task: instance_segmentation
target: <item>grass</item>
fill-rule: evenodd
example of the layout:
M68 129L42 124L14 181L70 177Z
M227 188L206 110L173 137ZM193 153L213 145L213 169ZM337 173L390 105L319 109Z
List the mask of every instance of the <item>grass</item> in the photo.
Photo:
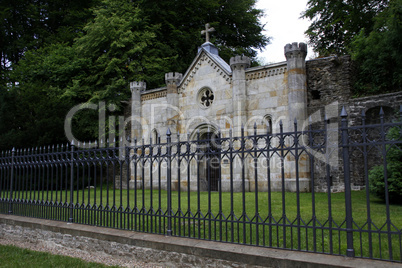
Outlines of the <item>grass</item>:
M316 193L314 203L312 193L297 193L265 192L230 193L206 192L183 192L173 191L171 195L172 213L171 227L172 235L244 244L345 255L347 247L345 213L345 193ZM55 193L48 197L48 202L31 202L24 200L13 207L14 214L19 215L67 221L72 216L73 222L146 232L166 234L168 230L167 206L168 196L165 190L139 190L135 191L104 189L88 189L73 192L74 208L71 216L68 206L70 192L64 192L55 199ZM367 205L365 191L352 192L353 239L356 256L391 260L402 261L401 233L402 223L402 205L393 205L389 206L390 222L387 226L386 205L371 195ZM8 211L8 204L4 204L0 211ZM370 213L371 223L367 220Z
M0 245L0 267L13 267L17 268L19 267L23 268L28 266L31 267L49 267L68 268L72 267L81 268L90 268L111 267L102 264L96 263L86 262L80 259L64 256L57 255L53 255L49 253L33 251L31 250L19 248L15 246L7 245ZM118 267L117 265L112 267Z

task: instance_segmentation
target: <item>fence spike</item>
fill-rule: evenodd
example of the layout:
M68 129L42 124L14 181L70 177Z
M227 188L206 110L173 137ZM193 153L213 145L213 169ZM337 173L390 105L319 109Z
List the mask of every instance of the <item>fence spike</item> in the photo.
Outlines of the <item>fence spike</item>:
M340 116L343 117L347 117L348 115L346 111L345 106L343 106L341 112Z
M170 128L168 128L166 134L168 136L172 135L171 134Z
M283 126L282 118L279 122L279 125L282 126Z
M384 113L382 105L380 108L380 113L379 114L380 116L384 116Z

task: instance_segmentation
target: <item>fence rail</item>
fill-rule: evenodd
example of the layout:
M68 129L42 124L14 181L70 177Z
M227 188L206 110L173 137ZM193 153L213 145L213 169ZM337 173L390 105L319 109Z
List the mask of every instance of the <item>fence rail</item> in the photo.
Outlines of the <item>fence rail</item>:
M402 185L402 178L392 174L391 159L399 158L402 162L402 127L401 120L387 124L380 112L380 124L366 125L363 113L361 126L349 126L346 111L342 110L340 127L331 128L328 119L319 128L311 126L299 131L296 121L292 131L284 131L281 123L278 134L264 133L256 126L246 136L243 128L239 137L234 137L231 132L225 137L220 133L213 133L190 140L168 132L163 142L159 139L148 143L133 141L131 145L87 146L57 146L14 150L0 153L0 213L17 215L175 236L311 252L395 261L402 262L402 206L390 203L391 197L402 190L395 188L395 179ZM384 190L383 201L369 192L369 178L376 166L382 171ZM334 189L345 190L337 193Z

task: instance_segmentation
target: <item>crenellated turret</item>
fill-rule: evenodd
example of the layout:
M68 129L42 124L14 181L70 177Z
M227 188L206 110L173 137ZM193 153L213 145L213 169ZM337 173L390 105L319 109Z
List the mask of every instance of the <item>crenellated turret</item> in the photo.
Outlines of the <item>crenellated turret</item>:
M167 87L167 95L166 97L168 105L169 105L166 110L166 115L167 119L166 120L167 124L170 129L174 134L178 126L178 120L177 116L178 116L177 110L179 105L179 99L178 88L179 84L181 81L183 76L181 73L175 72L170 72L165 74L165 80Z
M300 130L307 118L307 91L306 68L306 64L305 60L307 53L307 45L304 43L296 43L288 44L284 47L285 56L287 61L288 83L288 115L287 124L284 125L286 131L294 131L295 119ZM297 191L309 192L311 183L310 178L310 165L307 159L309 159L306 153L301 153L298 159L298 163L290 159L288 165L298 166L297 175L294 169L289 169L285 185L286 190L294 192Z
M136 138L140 138L142 135L141 116L141 92L146 90L146 82L142 81L132 81L134 82L130 82L130 89L132 93L131 106L132 113L131 122L131 127L132 139Z
M289 91L288 96L288 107L289 115L287 127L292 130L294 119L298 121L299 125L302 125L307 116L307 92L306 69L306 65L305 60L307 53L307 45L304 43L299 43L295 42L291 44L287 44L284 48L285 56L287 61L288 81L288 87Z
M248 68L251 64L249 57L245 56L235 56L230 59L230 66L233 72L236 71L243 71Z
M232 90L233 112L233 126L235 135L240 135L241 126L246 124L247 120L246 113L246 79L245 70L249 67L251 63L249 58L245 56L238 56L230 58L230 66L232 70Z
M285 51L285 55L288 65L288 70L294 69L297 68L305 68L305 60L307 53L307 45L304 43L299 43L295 42L291 44L287 44L284 49Z
M170 72L165 74L165 80L167 87L167 93L177 93L177 88L179 84L182 79L183 75L181 73L175 72Z
M130 83L130 89L133 94L134 92L135 91L145 91L146 89L146 82L142 81L134 81Z

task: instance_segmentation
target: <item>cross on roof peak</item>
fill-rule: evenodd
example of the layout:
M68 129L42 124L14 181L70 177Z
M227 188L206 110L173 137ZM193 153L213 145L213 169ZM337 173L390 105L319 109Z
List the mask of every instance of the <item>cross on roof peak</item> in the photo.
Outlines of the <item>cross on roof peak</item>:
M214 32L215 30L212 26L210 29L210 24L208 23L206 24L205 25L205 30L202 30L201 33L203 36L205 33L206 38L206 42L209 42L209 33Z

